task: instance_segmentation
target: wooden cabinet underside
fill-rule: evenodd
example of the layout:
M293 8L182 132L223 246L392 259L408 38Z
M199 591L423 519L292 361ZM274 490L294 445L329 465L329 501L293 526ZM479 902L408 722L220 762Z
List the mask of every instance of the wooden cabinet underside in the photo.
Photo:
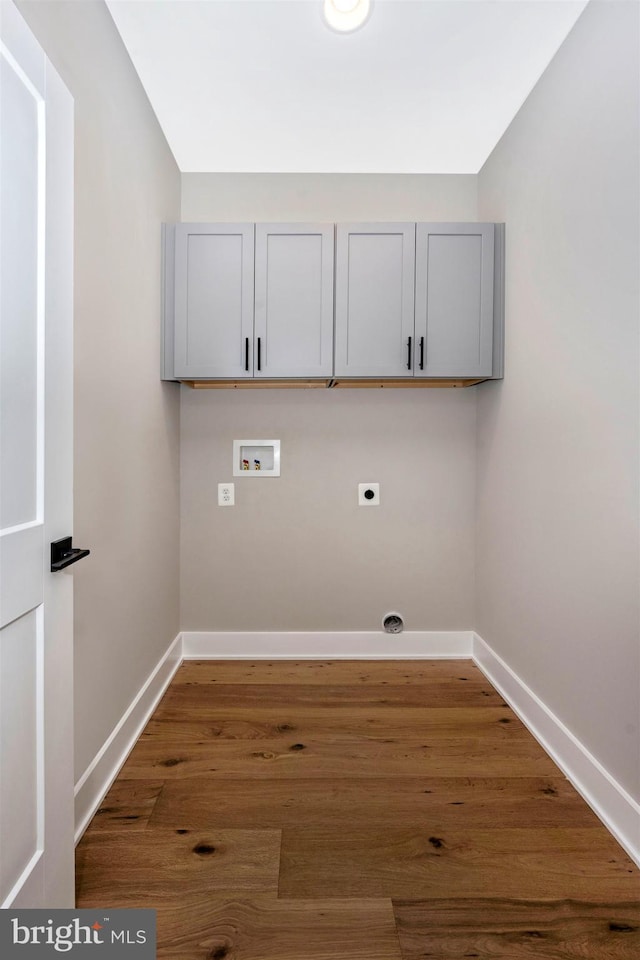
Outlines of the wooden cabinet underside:
M471 379L365 379L331 378L333 379L318 379L300 380L290 379L258 380L254 379L232 380L181 380L180 382L194 389L280 389L375 388L379 389L410 388L414 389L435 388L458 388L472 386L489 378Z

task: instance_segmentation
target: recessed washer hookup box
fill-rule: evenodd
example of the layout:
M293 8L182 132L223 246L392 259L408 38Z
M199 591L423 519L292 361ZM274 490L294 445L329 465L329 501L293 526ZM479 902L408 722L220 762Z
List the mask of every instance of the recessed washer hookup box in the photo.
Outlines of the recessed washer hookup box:
M274 439L241 439L233 441L233 477L280 477L280 440Z

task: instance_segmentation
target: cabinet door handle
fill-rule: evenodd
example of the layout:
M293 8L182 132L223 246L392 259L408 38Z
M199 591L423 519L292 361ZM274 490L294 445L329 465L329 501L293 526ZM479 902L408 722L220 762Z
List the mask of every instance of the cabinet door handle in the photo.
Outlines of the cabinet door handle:
M245 339L245 371L248 372L249 370L249 339L247 336Z
M424 358L425 338L423 335L420 339L420 359L419 366L420 370L424 370Z
M261 339L259 336L257 339L257 370L260 371L261 369Z
M409 335L407 345L408 349L407 362L407 370L411 370L412 366L411 362L412 344L412 337Z

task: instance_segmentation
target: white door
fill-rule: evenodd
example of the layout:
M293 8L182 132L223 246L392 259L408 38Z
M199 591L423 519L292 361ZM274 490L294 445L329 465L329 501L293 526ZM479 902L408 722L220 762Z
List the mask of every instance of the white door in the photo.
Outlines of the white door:
M50 573L50 542L72 533L72 341L73 101L12 3L0 0L0 652L0 906L41 907L73 906L72 577L67 573Z

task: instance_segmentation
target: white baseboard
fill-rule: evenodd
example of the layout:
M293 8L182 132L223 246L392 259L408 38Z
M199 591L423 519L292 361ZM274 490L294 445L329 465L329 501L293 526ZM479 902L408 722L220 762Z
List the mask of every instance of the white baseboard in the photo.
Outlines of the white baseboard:
M482 638L474 634L473 647L473 659L491 683L496 688L534 736L637 865L640 866L640 805L621 787L601 764L547 706L491 648Z
M100 750L75 786L75 843L79 841L153 712L182 661L182 637L180 633L172 643Z
M471 658L474 634L470 631L407 631L393 635L377 631L363 632L183 632L183 658L190 659L401 659Z

